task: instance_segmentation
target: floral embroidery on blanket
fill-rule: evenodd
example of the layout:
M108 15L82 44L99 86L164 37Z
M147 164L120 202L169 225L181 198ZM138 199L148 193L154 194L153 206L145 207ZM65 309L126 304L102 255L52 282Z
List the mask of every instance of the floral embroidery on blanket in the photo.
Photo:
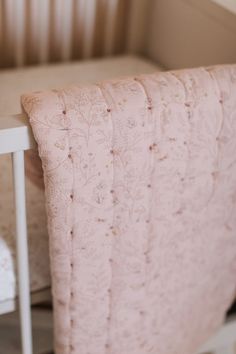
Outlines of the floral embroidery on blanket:
M47 208L54 304L55 348L57 354L189 354L195 352L207 337L222 323L226 311L233 299L236 286L236 65L230 65L153 74L104 82L86 87L78 87L27 94L22 97L22 104L30 119L43 167Z

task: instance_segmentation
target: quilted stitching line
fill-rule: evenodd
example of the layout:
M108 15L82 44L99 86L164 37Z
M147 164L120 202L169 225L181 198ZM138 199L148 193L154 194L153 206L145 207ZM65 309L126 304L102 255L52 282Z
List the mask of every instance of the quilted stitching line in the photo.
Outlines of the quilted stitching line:
M111 277L110 288L108 289L109 299L109 306L108 315L107 322L108 320L107 333L107 341L105 345L105 353L110 354L109 353L111 349L110 344L110 324L112 313L112 290L111 292L112 286L113 265L112 253L113 255L113 237L111 240L111 246L110 261ZM99 84L95 85L98 87L106 104L108 113L109 113L111 119L112 129L111 149L110 150L112 151L114 144L114 128L112 114L112 110L109 105L103 90L106 90ZM112 155L113 157L113 164L112 185L112 189L110 190L114 190L114 155ZM115 205L113 205L112 208L112 226L114 226L114 213ZM107 90L106 89L107 94L109 94Z
M149 141L149 152L148 156L149 158L150 174L150 178L148 188L149 188L148 199L148 206L149 208L148 213L148 217L146 221L147 225L146 227L148 231L147 232L146 249L144 250L145 262L145 282L144 284L145 288L145 292L147 292L147 287L146 285L148 277L148 265L150 262L150 255L149 255L151 248L152 242L152 238L151 227L150 223L152 211L152 188L154 180L155 162L155 152L150 147L154 145L156 146L156 120L154 114L154 109L152 101L149 95L146 87L142 80L142 77L137 77L133 79L138 83L142 90L143 94L146 99L148 104L147 109L147 116L151 121L151 127L152 125L151 132L152 130L151 140ZM140 319L144 326L144 317L146 308L144 304L144 309L140 311Z
M73 158L71 149L72 149L71 145L70 132L71 130L67 126L68 152L67 158L71 161L72 167L73 176L71 190L70 198L71 204L70 206L72 211L73 219L72 223L70 226L70 261L69 259L70 265L70 287L69 292L70 290L69 311L69 321L70 325L69 334L69 345L68 349L70 354L74 351L73 340L72 332L73 324L73 320L71 310L72 310L74 294L73 291L73 272L74 263L73 265L74 260L73 251L73 242L74 232L73 228L74 220L74 209L73 205L74 199L74 194L73 196L75 185L74 187L75 179L75 167L73 162ZM59 100L60 98L62 99L64 108L62 113L66 115L67 110L66 109L66 103L65 98L62 90L62 92L61 96L58 92Z
M156 146L155 140L156 136L155 131L156 133L156 126L155 121L156 123L155 117L153 117L153 108L150 96L149 95L145 86L142 81L141 77L137 77L133 79L138 83L142 90L143 94L146 99L148 104L147 109L147 116L148 116L152 117L152 125L154 125L155 126L151 129L152 131L152 138L148 144L150 153L148 156L149 156L149 165L151 166L150 170L151 172L150 174L151 178L148 185L149 189L149 214L148 221L150 218L151 212L150 208L151 202L150 204L152 194L151 192L152 180L153 172L155 168L154 163L154 157L153 148L151 148L153 145ZM144 253L146 261L146 265L148 264L149 260L148 254L150 246L150 241L148 238L147 243L147 247ZM148 226L148 229L150 229L150 226Z

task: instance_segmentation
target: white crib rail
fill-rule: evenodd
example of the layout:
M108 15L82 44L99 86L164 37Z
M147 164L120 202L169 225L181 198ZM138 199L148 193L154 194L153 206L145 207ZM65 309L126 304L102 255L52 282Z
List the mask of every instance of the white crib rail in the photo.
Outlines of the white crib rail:
M35 144L32 133L25 116L23 114L10 117L2 118L0 121L0 154L11 153L12 155L12 162L15 200L16 233L17 265L18 278L19 302L21 331L22 349L22 354L32 354L32 328L31 324L30 291L29 269L28 252L27 231L26 212L25 189L24 153L24 150L32 148Z
M22 350L23 354L32 354L32 335L30 303L30 292L29 269L28 254L27 231L26 215L25 192L25 183L24 160L24 151L17 151L12 153L13 178L14 182L15 205L16 223L16 234L17 256L18 281L19 295L19 303L22 338Z
M26 115L22 114L19 114L6 117L0 117L0 154L12 153L18 151L22 151L30 149L35 147L35 142L32 133L31 128L29 125Z

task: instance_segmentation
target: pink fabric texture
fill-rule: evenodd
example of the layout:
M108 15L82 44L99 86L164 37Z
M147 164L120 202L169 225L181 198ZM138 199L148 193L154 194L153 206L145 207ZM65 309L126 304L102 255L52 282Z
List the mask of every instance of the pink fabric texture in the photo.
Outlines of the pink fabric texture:
M25 152L25 167L26 175L35 185L41 189L44 189L44 185L43 174L42 165L40 157L39 157L37 149L32 149Z
M79 87L28 94L22 97L22 104L29 116L43 165L47 208L53 288L55 339L56 354L194 354L199 346L222 323L227 309L235 296L236 282L236 65L230 65L153 74L132 78L119 79L85 87Z

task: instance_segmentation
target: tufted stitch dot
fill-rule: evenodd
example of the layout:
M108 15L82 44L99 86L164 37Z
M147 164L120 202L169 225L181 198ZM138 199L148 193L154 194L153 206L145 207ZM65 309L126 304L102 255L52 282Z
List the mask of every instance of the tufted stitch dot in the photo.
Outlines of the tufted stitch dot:
M152 110L152 107L150 106L148 106L148 110Z
M66 112L64 109L62 112L65 116Z
M58 299L57 301L60 306L65 306L65 302L62 300Z
M73 194L70 194L70 199L73 199Z
M107 112L111 112L111 109L109 108L108 107Z
M190 107L190 103L186 102L185 105L186 107Z
M154 143L153 144L149 146L149 150L151 151L155 149L157 146L157 145L158 144Z
M112 233L113 235L117 235L117 231L114 229L112 229Z
M72 155L70 154L68 154L68 158L71 159L72 157Z
M162 161L163 161L167 159L168 157L169 156L165 155L157 160Z

